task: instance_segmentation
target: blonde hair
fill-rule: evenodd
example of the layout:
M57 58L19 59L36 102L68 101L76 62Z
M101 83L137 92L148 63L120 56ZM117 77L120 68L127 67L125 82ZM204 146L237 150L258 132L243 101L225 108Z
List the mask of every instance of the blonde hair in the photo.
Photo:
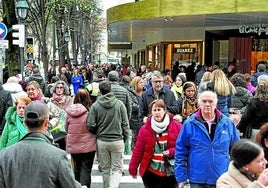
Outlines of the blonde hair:
M142 80L142 77L138 76L136 76L131 80L130 85L136 92L137 90L138 83Z
M26 89L27 91L27 88L31 85L32 85L39 91L39 95L43 97L44 96L39 84L37 81L31 81L27 83Z
M208 71L206 71L203 75L201 79L201 82L210 81L211 79L211 75L212 73Z
M224 73L221 69L217 69L213 71L211 75L211 81L214 82L214 91L220 95L225 96L226 96L237 93L236 92L236 90L234 86L228 79Z

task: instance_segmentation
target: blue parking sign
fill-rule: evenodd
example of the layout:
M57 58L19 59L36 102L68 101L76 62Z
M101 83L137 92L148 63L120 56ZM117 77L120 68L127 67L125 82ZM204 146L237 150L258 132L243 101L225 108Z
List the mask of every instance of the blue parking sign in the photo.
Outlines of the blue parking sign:
M8 31L7 32L7 28L5 24L1 22L0 23L0 39L5 39L6 36Z

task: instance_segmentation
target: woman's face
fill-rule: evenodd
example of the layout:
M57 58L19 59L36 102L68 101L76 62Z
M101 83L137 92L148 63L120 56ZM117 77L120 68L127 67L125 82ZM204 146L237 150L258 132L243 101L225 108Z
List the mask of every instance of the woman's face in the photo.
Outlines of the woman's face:
M185 91L185 95L190 98L194 98L196 93L194 92L196 92L194 86L190 86L192 87L188 87Z
M132 79L136 76L138 75L133 71L130 71L130 78Z
M24 115L24 110L26 106L27 105L25 101L19 100L17 106L16 107L16 111L19 117L23 117Z
M177 77L176 80L176 84L178 87L182 86L182 82L183 83L180 77Z
M248 173L249 171L251 174L255 174L258 175L266 168L267 160L265 159L263 149L258 156L252 161L248 164L244 166L244 167L248 169Z
M152 107L152 113L151 111L153 119L157 121L158 122L162 122L163 120L163 118L165 114L166 113L164 108L163 107L159 107L154 104Z
M143 90L144 86L144 80L142 78L137 84L137 89L139 90Z
M64 93L64 89L63 84L57 84L55 88L55 93L58 95L63 95Z
M30 85L28 85L27 88L27 93L28 97L32 100L36 100L39 94L39 89L37 88L32 84Z

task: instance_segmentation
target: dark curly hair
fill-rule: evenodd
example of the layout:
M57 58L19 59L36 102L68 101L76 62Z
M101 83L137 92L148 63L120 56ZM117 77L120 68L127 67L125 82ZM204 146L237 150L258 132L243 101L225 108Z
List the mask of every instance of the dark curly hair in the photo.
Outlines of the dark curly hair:
M246 88L246 84L247 82L245 78L245 75L240 73L237 73L233 75L230 79L231 83L236 87L241 86L245 88Z

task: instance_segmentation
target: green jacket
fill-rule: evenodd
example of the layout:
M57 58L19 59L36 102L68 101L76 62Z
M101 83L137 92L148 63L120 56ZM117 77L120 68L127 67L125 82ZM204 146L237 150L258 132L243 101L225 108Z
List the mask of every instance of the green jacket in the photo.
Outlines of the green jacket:
M104 141L113 141L124 140L128 139L130 135L130 131L128 117L126 108L122 101L116 99L113 93L109 93L98 97L96 102L92 105L87 118L87 123L88 129L91 133L96 134L97 139Z
M5 123L4 129L2 133L2 136L0 140L0 150L1 150L16 143L27 133L27 130L26 125L20 128L24 130L19 131L19 127L18 129L19 124L15 122L17 118L21 125L23 124L23 118L18 117L16 110L16 106L11 106L13 107L8 108L7 112L5 116L6 120L6 125Z

